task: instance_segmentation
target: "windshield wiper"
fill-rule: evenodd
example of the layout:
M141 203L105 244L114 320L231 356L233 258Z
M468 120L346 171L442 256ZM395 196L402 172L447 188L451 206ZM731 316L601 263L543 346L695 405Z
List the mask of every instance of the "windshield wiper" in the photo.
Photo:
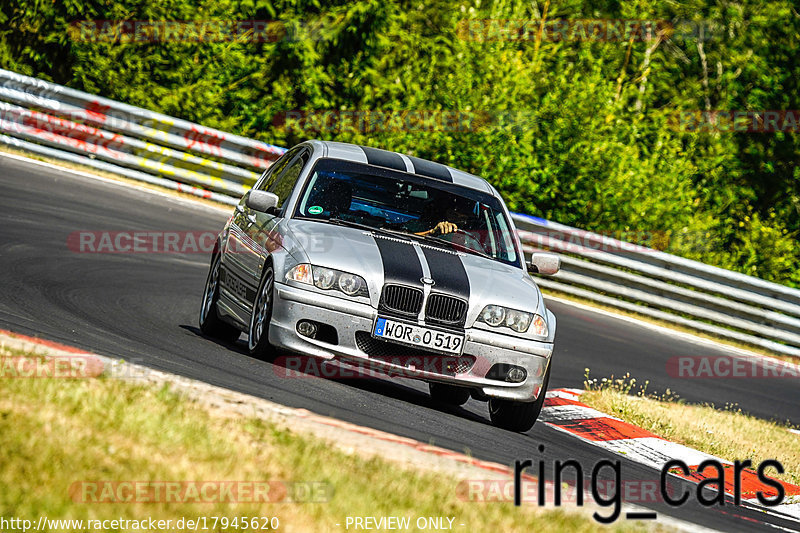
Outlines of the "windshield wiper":
M427 241L447 245L459 251L476 255L489 259L495 259L487 254L471 248L467 246L455 243L442 239L438 237L428 236L424 236L414 235L424 239Z
M383 228L379 228L356 222L342 219L337 217L332 217L328 219L314 219L317 220L322 220L332 224L360 229L367 231L381 233L385 235L391 235L395 233L401 233L399 232L395 232L391 230Z
M447 247L489 259L493 260L494 258L487 254L473 249L466 246L455 243L436 237L425 235L419 235L407 231L385 228L379 228L360 223L342 219L337 217L331 217L325 221L333 224L347 227L351 227L373 232L381 233L385 235L393 235L417 239L441 246Z
M375 229L374 227L364 224L346 220L336 217L331 217L328 219L314 219L319 220L342 226L358 228L359 229L370 230L370 231Z
M450 248L454 248L459 251L476 255L489 259L494 259L494 258L485 253L473 249L466 246L451 242L437 237L426 235L420 235L405 231L388 229L384 228L385 231L422 240L433 244L442 245Z

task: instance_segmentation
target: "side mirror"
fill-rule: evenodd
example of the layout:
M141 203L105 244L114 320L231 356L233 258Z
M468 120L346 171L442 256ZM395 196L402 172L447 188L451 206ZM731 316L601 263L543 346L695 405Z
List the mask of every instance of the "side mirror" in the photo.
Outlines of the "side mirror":
M560 269L560 265L561 261L559 256L551 253L533 253L530 261L527 265L529 273L536 273L544 275L552 275L557 273Z
M245 201L246 206L256 211L267 213L273 215L277 213L277 206L279 199L277 195L266 191L258 190L251 190L248 195Z

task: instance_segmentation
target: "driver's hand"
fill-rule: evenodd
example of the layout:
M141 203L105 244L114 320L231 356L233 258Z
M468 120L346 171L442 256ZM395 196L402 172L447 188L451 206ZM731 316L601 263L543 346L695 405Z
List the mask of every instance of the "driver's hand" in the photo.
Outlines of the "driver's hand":
M441 235L452 233L458 231L458 226L451 222L445 221L441 221L431 230L431 234L443 234Z

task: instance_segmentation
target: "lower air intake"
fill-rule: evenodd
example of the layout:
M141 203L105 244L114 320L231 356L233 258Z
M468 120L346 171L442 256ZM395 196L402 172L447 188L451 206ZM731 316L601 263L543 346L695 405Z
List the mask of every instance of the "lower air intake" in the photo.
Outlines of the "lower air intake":
M398 344L376 339L367 332L356 332L355 337L358 348L372 359L407 369L411 364L418 370L444 375L462 374L467 372L475 365L476 357L469 355L453 356L436 354Z

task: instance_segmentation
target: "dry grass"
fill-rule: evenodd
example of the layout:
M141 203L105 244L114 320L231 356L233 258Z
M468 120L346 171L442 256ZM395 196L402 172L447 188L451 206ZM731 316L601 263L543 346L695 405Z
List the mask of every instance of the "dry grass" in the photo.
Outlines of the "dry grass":
M800 486L800 435L789 432L789 426L763 420L747 414L735 405L715 406L711 404L701 405L687 404L667 389L664 394L658 395L647 392L647 382L638 385L635 379L627 375L619 378L590 379L587 368L585 386L587 390L581 397L581 401L597 409L640 427L667 439L730 461L749 459L756 465L767 459L777 459L785 468L785 474L773 476Z
M339 451L321 440L297 434L260 420L214 416L165 388L137 385L104 378L80 379L0 379L0 488L0 515L36 520L38 516L75 519L173 519L206 516L278 516L281 531L342 531L347 516L390 516L413 517L455 516L456 529L467 531L560 531L585 532L602 529L587 514L502 503L478 504L458 499L458 479L409 469L379 458L366 459ZM326 503L221 504L217 503L86 503L73 501L68 490L75 481L259 481L322 482L332 494ZM617 531L644 531L640 524L620 522L610 529ZM0 356L27 356L29 354L3 347Z

